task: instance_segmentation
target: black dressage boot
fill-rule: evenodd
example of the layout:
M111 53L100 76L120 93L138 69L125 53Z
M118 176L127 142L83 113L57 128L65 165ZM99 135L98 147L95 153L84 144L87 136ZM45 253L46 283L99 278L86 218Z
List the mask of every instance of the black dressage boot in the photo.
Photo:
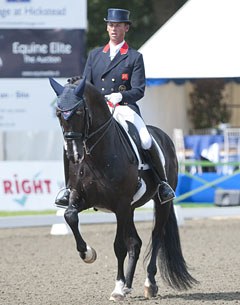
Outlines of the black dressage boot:
M161 204L165 203L175 198L175 193L174 191L168 183L167 180L166 174L157 148L155 144L153 143L149 150L146 150L150 158L150 161L154 171L157 177L159 185L158 190L158 195L161 202Z
M63 195L55 200L55 205L58 207L63 208L67 208L69 204L69 202L70 190L68 189L69 173L69 161L66 155L66 152L64 148L63 160L64 162L64 167L65 181L66 187L67 187Z

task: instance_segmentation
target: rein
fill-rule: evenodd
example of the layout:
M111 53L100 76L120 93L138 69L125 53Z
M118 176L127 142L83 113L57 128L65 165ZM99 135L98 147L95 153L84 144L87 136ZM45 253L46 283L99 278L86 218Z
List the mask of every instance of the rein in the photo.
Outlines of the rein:
M71 132L64 132L64 138L67 140L77 140L81 139L83 143L84 150L86 154L86 155L90 155L92 151L95 147L102 139L105 135L109 129L113 122L113 112L111 115L109 119L102 125L96 130L89 134L89 112L87 107L85 107L85 113L86 113L85 117L87 118L85 126L86 126L84 134L79 132L69 131ZM106 128L102 134L93 145L89 147L87 146L87 142L104 129L105 128Z
M95 131L85 137L85 139L83 139L83 144L85 152L88 155L90 155L92 150L94 149L96 145L100 142L107 132L111 125L113 121L113 115L111 115L111 117L102 125ZM102 134L94 144L89 148L87 146L87 141L91 139L94 136L104 129L106 127L105 131Z

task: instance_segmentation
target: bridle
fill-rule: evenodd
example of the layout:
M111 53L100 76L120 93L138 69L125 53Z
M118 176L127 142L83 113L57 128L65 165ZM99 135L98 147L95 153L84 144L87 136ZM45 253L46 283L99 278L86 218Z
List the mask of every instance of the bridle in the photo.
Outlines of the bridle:
M86 99L82 98L77 105L73 111L75 112L79 106L82 101L84 105L84 124L85 128L83 133L74 131L66 132L64 130L63 135L65 140L68 141L68 140L81 141L83 144L84 151L86 155L90 155L92 151L97 145L104 137L114 121L113 116L113 112L107 121L102 124L99 128L94 131L90 133L91 119L90 113L88 108L86 105L85 100ZM94 136L98 135L102 130L103 132L92 145L88 145L88 143ZM57 109L63 112L60 108ZM62 117L64 120L63 116Z

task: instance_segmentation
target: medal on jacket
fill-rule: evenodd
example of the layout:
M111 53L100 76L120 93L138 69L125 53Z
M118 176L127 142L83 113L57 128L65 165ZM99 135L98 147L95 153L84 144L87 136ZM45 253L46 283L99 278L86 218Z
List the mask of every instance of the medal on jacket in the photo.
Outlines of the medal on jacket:
M126 91L126 86L124 85L120 85L118 89L120 93L121 92Z
M127 73L123 73L122 76L122 80L128 80L129 79L129 75Z

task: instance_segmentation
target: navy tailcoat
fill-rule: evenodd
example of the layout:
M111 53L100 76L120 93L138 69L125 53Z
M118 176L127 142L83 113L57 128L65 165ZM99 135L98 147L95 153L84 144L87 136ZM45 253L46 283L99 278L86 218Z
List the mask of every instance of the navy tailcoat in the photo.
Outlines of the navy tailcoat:
M142 54L135 50L129 47L126 41L112 61L110 59L110 47L108 43L105 47L98 47L90 52L86 63L83 75L104 95L107 95L116 92L121 92L123 97L123 98L120 104L129 106L139 113L139 109L136 103L139 100L144 96L145 86L145 69Z

